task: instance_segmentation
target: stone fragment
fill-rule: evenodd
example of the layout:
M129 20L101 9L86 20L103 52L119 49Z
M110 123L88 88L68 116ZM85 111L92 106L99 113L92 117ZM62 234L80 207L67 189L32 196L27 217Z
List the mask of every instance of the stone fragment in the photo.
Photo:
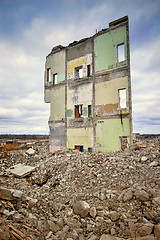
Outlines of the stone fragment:
M28 206L31 208L35 206L36 206L36 205L38 201L37 199L32 199L34 198L27 197L26 199L28 202Z
M90 208L90 217L91 215L94 219L96 216L96 214L97 212L95 207L91 207L93 208Z
M99 197L100 200L102 201L106 199L106 198L105 194L101 193Z
M136 240L155 240L154 236L150 235L149 236L139 237L136 238ZM132 240L132 239L131 238L131 240ZM157 239L156 238L156 240L157 240Z
M35 154L35 150L32 148L30 148L25 152L29 155L31 155Z
M103 210L99 210L101 211L97 211L97 216L104 217L105 213L105 211Z
M141 162L144 162L148 160L149 159L145 156L142 156L141 158Z
M157 239L158 240L160 240L160 224L156 225L155 224L155 228L154 232L155 236Z
M89 204L85 201L79 201L77 202L73 205L73 207L74 213L81 216L82 217L86 217L88 215L90 208Z
M91 232L93 229L91 224L87 223L87 232Z
M14 222L18 222L22 220L22 215L18 213L17 213L13 215L13 220Z
M152 199L152 201L155 205L160 206L160 196L158 197L156 197Z
M98 239L96 235L92 235L88 240L97 240Z
M150 197L148 193L142 189L137 189L139 190L136 190L134 194L137 200L144 201L148 201Z
M155 224L149 223L144 224L142 227L141 227L137 229L137 233L141 236L145 236L150 235L153 229L154 225Z
M99 216L97 216L95 220L95 221L103 223L101 222L104 222L104 218Z
M111 211L110 213L109 211L109 216L112 221L117 221L120 217L120 213L119 213L115 211Z
M120 200L125 202L131 200L133 196L133 193L131 189L126 189L128 190L124 190L119 197L119 201Z
M122 238L115 237L107 234L103 234L100 238L100 240L122 240Z
M52 233L52 231L51 231L47 234L46 239L49 239L51 237Z
M149 167L155 167L159 165L158 161L154 161L150 163Z
M130 189L124 194L123 199L124 202L131 200L133 196L133 193L131 189Z
M17 177L24 177L28 175L35 170L35 167L28 166L23 164L18 164L13 166L10 168L6 170L10 173L11 173Z
M7 216L7 217L11 216L15 214L15 211L10 211L6 209L3 211L3 214Z
M18 200L22 199L23 193L23 192L18 190L5 188L4 187L0 187L0 197L1 199L10 200Z
M116 233L115 229L113 228L111 228L111 235L115 235Z

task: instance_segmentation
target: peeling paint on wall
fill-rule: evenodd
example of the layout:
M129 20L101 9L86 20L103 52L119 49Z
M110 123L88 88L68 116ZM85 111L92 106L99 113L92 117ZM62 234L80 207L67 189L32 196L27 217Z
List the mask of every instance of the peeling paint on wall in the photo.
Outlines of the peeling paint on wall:
M87 152L88 148L93 148L93 129L91 128L79 128L77 129L67 129L67 148L72 149L76 148L75 147L75 145L83 146L83 147Z
M128 16L122 18L109 23L109 28L104 29L91 37L83 39L78 42L75 41L66 47L59 45L53 48L51 52L46 58L45 73L45 102L50 103L50 115L49 119L50 135L50 147L51 151L55 151L64 147L88 151L92 149L96 151L107 152L115 151L125 147L132 143L132 109L131 94L130 63L129 36Z
M74 89L73 87L71 88L68 87L67 98L67 109L72 109L74 112L74 106L76 105L83 104L83 108L86 107L87 107L92 104L92 83L84 83L84 84L77 86Z
M115 104L119 103L119 97L118 90L124 88L127 90L127 102L128 100L128 78L126 77L122 78L116 79L110 81L104 82L99 83L95 84L95 105L111 104Z
M82 66L83 74L84 77L87 77L87 65L91 65L92 61L92 55L90 54L85 55L87 56L82 57L69 61L67 65L68 65L67 78L67 79L71 79L75 77L75 68L81 66Z
M118 112L118 103L116 104L110 104L100 105L96 105L96 107L95 111L97 116L104 116L108 114L117 114Z

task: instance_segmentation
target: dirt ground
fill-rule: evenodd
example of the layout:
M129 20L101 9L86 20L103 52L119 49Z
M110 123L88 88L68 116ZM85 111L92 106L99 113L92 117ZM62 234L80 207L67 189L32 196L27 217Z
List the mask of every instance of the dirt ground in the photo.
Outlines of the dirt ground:
M48 140L1 140L0 151L0 239L25 239L72 240L76 239L83 240L87 239L94 240L109 240L128 239L145 240L160 239L160 139L156 138L154 139L136 140L131 149L127 149L113 153L107 153L83 152L67 150L62 152L49 153L49 144Z

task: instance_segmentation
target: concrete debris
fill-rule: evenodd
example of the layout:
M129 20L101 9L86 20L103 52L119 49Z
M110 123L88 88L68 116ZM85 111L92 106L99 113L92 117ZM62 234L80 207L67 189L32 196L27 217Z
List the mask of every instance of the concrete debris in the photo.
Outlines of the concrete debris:
M159 165L159 162L158 161L155 161L151 162L149 166L151 167L155 167Z
M158 240L160 240L160 224L159 224L155 226L155 228L154 232L155 236L157 239Z
M137 143L135 148L128 150L111 153L93 153L74 151L58 151L54 155L48 152L49 146L47 141L43 142L37 141L31 144L35 151L33 155L26 154L26 149L12 150L8 151L5 159L0 159L0 180L0 200L0 235L5 239L16 239L55 240L111 240L134 239L145 240L160 239L160 154L158 146L159 142L155 139L149 140L145 139L141 144ZM16 166L17 164L22 172L24 166L28 166L32 168L31 172L22 177L12 174L6 170ZM142 162L142 157L146 157L148 159ZM155 160L158 164L151 165ZM22 143L26 146L26 142Z
M0 187L0 199L9 200L20 200L22 198L23 194L23 192L18 190L5 188L4 187Z
M25 152L29 155L31 155L35 154L35 150L31 148L30 148Z
M80 201L76 202L73 206L74 213L81 216L82 217L86 217L88 215L90 208L89 204L87 202L83 201Z
M35 170L35 167L27 166L23 164L19 164L15 165L8 169L6 171L16 176L17 177L24 177L28 175Z
M149 159L145 156L142 156L141 159L142 162L144 162L148 160Z

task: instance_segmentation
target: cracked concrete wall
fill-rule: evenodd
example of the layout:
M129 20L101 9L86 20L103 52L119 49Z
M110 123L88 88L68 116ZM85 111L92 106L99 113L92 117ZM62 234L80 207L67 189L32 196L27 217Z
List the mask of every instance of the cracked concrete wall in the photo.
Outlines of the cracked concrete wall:
M74 79L75 77L75 67L82 66L82 69L83 77L87 77L87 65L93 66L91 65L92 63L92 54L88 54L82 57L77 58L70 61L68 61L67 66L67 79ZM91 66L90 73L91 75L92 73L92 68Z
M119 114L120 109L119 102L119 89L126 89L126 93L127 107L124 111L126 113L128 113L129 104L128 91L128 77L123 77L125 78L116 79L109 81L102 82L98 83L95 84L95 110L96 116L100 117L103 116L108 116L115 115Z

